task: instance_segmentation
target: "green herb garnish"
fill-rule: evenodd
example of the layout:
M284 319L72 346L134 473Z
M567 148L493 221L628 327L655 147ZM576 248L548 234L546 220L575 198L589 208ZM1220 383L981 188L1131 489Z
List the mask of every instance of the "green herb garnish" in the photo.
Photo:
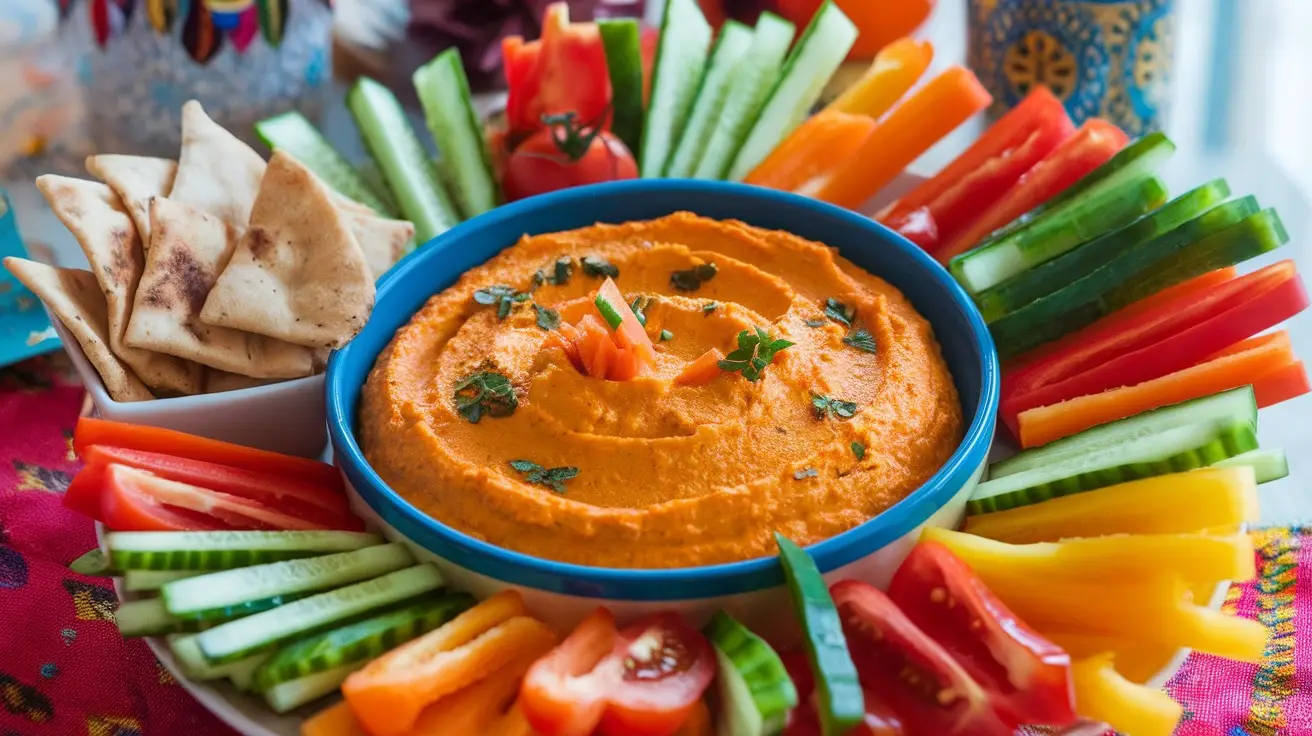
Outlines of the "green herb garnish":
M639 296L634 299L630 306L631 312L632 310L641 325L646 326L647 322L647 316L646 312L654 301L651 297Z
M497 320L503 320L509 315L515 304L527 301L531 298L531 294L524 292L519 292L510 286L497 284L480 289L474 292L473 298L475 302L481 305L497 305Z
M608 262L605 258L590 255L580 258L582 269L585 274L596 278L619 278L619 269Z
M764 369L773 361L776 354L795 344L785 339L773 339L767 330L757 327L754 332L747 330L741 331L737 338L738 348L717 363L722 370L729 372L741 372L744 378L753 382L758 381Z
M718 308L718 303L711 301L713 302L709 302L703 306L702 311L704 315L708 316L712 313Z
M826 300L825 307L825 314L828 318L846 326L851 327L856 315L856 309L841 302L836 299L831 297Z
M553 263L552 272L549 276L541 269L535 272L533 279L535 286L539 286L546 283L558 286L566 285L569 281L572 274L573 262L570 257L560 257Z
M549 331L557 329L560 324L560 317L557 311L548 307L544 307L534 303L533 307L536 313L536 322L538 327L544 330Z
M454 386L454 398L457 411L471 423L478 423L483 416L502 417L512 415L517 407L518 403L513 386L506 376L493 372L477 372L462 379Z
M705 282L714 278L718 271L714 263L704 263L689 269L673 272L670 279L671 285L676 289L682 291L697 291Z
M877 346L874 337L866 329L858 329L841 339L844 343L858 350L869 353L877 353Z
M817 418L822 419L835 415L844 418L850 418L854 416L858 408L854 402L849 402L812 393L812 405Z
M821 327L826 324L826 320L822 319L808 319L804 321L806 325L811 328L817 328Z
M794 472L793 476L795 480L801 480L809 478L813 478L818 476L818 471L812 467L807 467L802 469L801 469Z
M663 342L671 340L674 336L672 332L666 329L662 329L659 334L659 341Z
M861 442L853 441L850 446L853 453L859 461L864 459L866 452L866 448Z
M571 466L566 466L547 469L536 463L525 460L514 460L509 463L516 471L526 475L525 481L529 483L546 486L559 494L565 493L565 482L576 477L579 473L579 468Z

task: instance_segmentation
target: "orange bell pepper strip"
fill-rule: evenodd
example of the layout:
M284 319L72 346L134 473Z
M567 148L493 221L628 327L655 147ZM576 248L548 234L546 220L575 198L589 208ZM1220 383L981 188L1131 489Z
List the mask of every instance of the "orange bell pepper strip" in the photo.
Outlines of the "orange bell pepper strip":
M972 116L990 105L992 98L972 72L960 66L953 66L932 80L901 103L881 122L847 163L840 167L816 193L818 199L853 209L860 208L925 151Z
M810 181L835 169L855 154L876 126L875 120L868 116L837 111L825 110L809 118L745 178L745 183L787 191L795 191Z
M1260 382L1263 377L1295 361L1288 333L1279 331L1246 340L1230 349L1235 351L1160 378L1021 412L1018 417L1021 444L1024 448L1036 447L1090 428L1157 408Z
M524 615L524 604L518 593L507 591L486 600L439 628L387 653L351 675L343 684L342 691L355 714L372 736L402 736L412 728L426 706L469 685L519 657L521 651L554 644L555 635L545 624Z
M1119 732L1145 736L1170 736L1174 734L1183 714L1183 707L1161 690L1131 683L1119 675L1114 668L1113 654L1103 654L1073 662L1071 669L1077 710L1083 716L1108 723Z
M719 349L712 348L687 365L683 371L676 377L675 382L680 385L705 385L724 373L717 363L725 358Z
M644 327L626 301L617 286L611 278L607 277L594 299L602 318L610 327L616 345L621 348L632 351L636 354L640 370L651 367L655 364L656 353L655 348ZM614 308L616 314L609 317L603 312L598 304L602 300ZM618 316L619 320L618 324L610 324L612 316Z
M714 736L715 732L714 722L709 709L704 700L699 700L685 722L673 736Z
M868 70L860 79L826 107L823 112L836 112L863 115L877 120L892 108L914 85L924 74L932 60L934 52L933 44L928 41L909 38L901 38L881 49L875 57Z
M364 728L346 700L342 700L334 705L315 714L303 722L300 730L301 736L372 736Z
M1259 408L1273 405L1312 392L1312 385L1303 361L1294 361L1256 379L1253 385L1256 400Z
M538 642L521 652L517 659L481 680L426 707L407 736L445 736L449 734L477 734L481 736L532 736L534 731L514 701L524 675L532 664L555 645L554 637L550 642Z

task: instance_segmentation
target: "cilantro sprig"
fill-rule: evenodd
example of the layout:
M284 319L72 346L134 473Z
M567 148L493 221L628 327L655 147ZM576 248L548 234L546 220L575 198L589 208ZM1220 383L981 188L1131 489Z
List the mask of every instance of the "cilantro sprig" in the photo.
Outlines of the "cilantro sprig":
M825 316L834 321L844 325L851 328L856 317L856 308L845 304L835 298L829 297L825 303Z
M713 262L708 262L689 269L673 272L670 279L671 285L676 289L682 291L696 291L706 282L714 278L719 271Z
M580 257L580 261L584 274L596 278L619 278L619 269L600 256L592 255Z
M535 272L533 279L535 287L545 283L560 286L566 285L572 276L573 260L569 257L560 257L554 263L550 274L541 269Z
M523 459L510 461L511 467L518 472L525 475L524 479L527 483L546 486L558 494L564 494L566 490L565 482L574 478L579 474L579 468L572 466L566 466L551 468L546 468L536 463Z
M848 335L842 338L842 342L858 350L872 354L877 352L877 344L872 334L868 331L864 329L856 329Z
M812 393L812 407L817 419L823 419L835 416L843 418L850 418L854 416L858 408L856 403Z
M738 348L727 355L725 359L719 361L718 366L723 370L729 372L741 372L744 378L755 383L760 379L763 371L774 359L777 353L795 344L783 338L774 339L767 330L757 327L754 331L742 330L737 337Z
M531 298L531 294L527 292L520 292L507 285L498 284L482 288L474 292L473 299L478 304L488 306L496 305L497 309L497 320L504 320L516 305L527 301Z
M469 375L457 382L454 387L454 399L457 411L470 422L477 424L483 416L502 417L512 415L519 404L513 386L507 377L496 372L484 371Z
M546 331L550 331L559 328L561 320L558 312L551 308L542 306L535 303L533 305L536 315L536 323L538 327Z

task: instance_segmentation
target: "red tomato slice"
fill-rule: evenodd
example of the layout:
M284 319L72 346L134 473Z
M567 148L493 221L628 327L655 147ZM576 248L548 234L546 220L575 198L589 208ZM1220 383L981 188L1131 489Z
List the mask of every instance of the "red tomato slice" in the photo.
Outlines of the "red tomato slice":
M608 276L597 294L616 306L621 318L620 326L612 331L618 347L629 349L635 351L642 367L649 367L655 364L656 352L650 338L614 282Z
M105 471L105 489L100 500L107 525L116 530L128 530L115 526L116 518L111 510L131 504L140 505L149 503L181 509L211 517L215 522L235 529L308 530L328 528L322 525L289 515L254 501L155 476L145 471L111 463Z
M930 251L937 247L939 240L939 230L930 209L927 205L884 223L890 228L925 250Z
M975 573L940 542L921 542L917 544L895 573L887 595L918 628L949 652L979 684L989 691L993 705L1007 722L1030 725L1067 726L1075 721L1069 655L1021 621L989 591Z
M814 680L805 653L798 650L781 657L799 695L799 706L791 712L784 732L785 736L821 736L822 732L812 699L814 691ZM866 713L863 723L851 731L847 736L901 736L905 733L900 720L894 711L878 694L864 689L864 697Z
M866 583L849 580L836 583L831 590L851 652L864 688L878 693L890 703L908 733L941 736L1012 736L1014 724L1003 723L990 705L988 695L942 647L913 624L882 591Z
M604 124L611 93L605 52L595 23L570 23L568 3L555 2L548 5L543 17L540 40L525 43L520 35L504 38L502 46L508 90L506 115L511 135L529 134L542 127L542 116L574 111L581 122Z

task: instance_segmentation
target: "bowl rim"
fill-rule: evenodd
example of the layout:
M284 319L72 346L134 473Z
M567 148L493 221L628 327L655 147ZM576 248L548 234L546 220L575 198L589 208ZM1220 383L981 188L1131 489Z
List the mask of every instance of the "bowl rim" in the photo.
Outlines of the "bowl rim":
M941 290L969 331L970 347L981 363L978 406L959 444L947 461L922 485L873 519L807 547L821 572L828 572L856 561L908 534L938 511L986 463L996 423L1000 386L1000 368L994 344L983 318L966 292L927 252L867 216L796 194L729 182L676 179L643 180L639 179L570 188L505 205L466 221L421 246L394 267L379 282L375 314L396 285L410 279L426 279L425 267L444 250L444 243L457 242L485 228L543 210L581 206L594 198L657 191L708 197L730 194L757 199L762 207L783 206L868 231L890 247L902 250ZM346 409L364 385L346 386L344 376L346 362L367 361L371 369L378 354L361 355L358 339L332 354L326 372L328 427L334 460L346 479L366 503L399 533L450 563L503 582L556 593L619 600L693 600L761 590L782 584L785 578L777 556L685 568L642 569L594 567L536 557L487 543L430 517L390 488L366 460L355 436L355 418ZM404 314L400 326L414 315Z

